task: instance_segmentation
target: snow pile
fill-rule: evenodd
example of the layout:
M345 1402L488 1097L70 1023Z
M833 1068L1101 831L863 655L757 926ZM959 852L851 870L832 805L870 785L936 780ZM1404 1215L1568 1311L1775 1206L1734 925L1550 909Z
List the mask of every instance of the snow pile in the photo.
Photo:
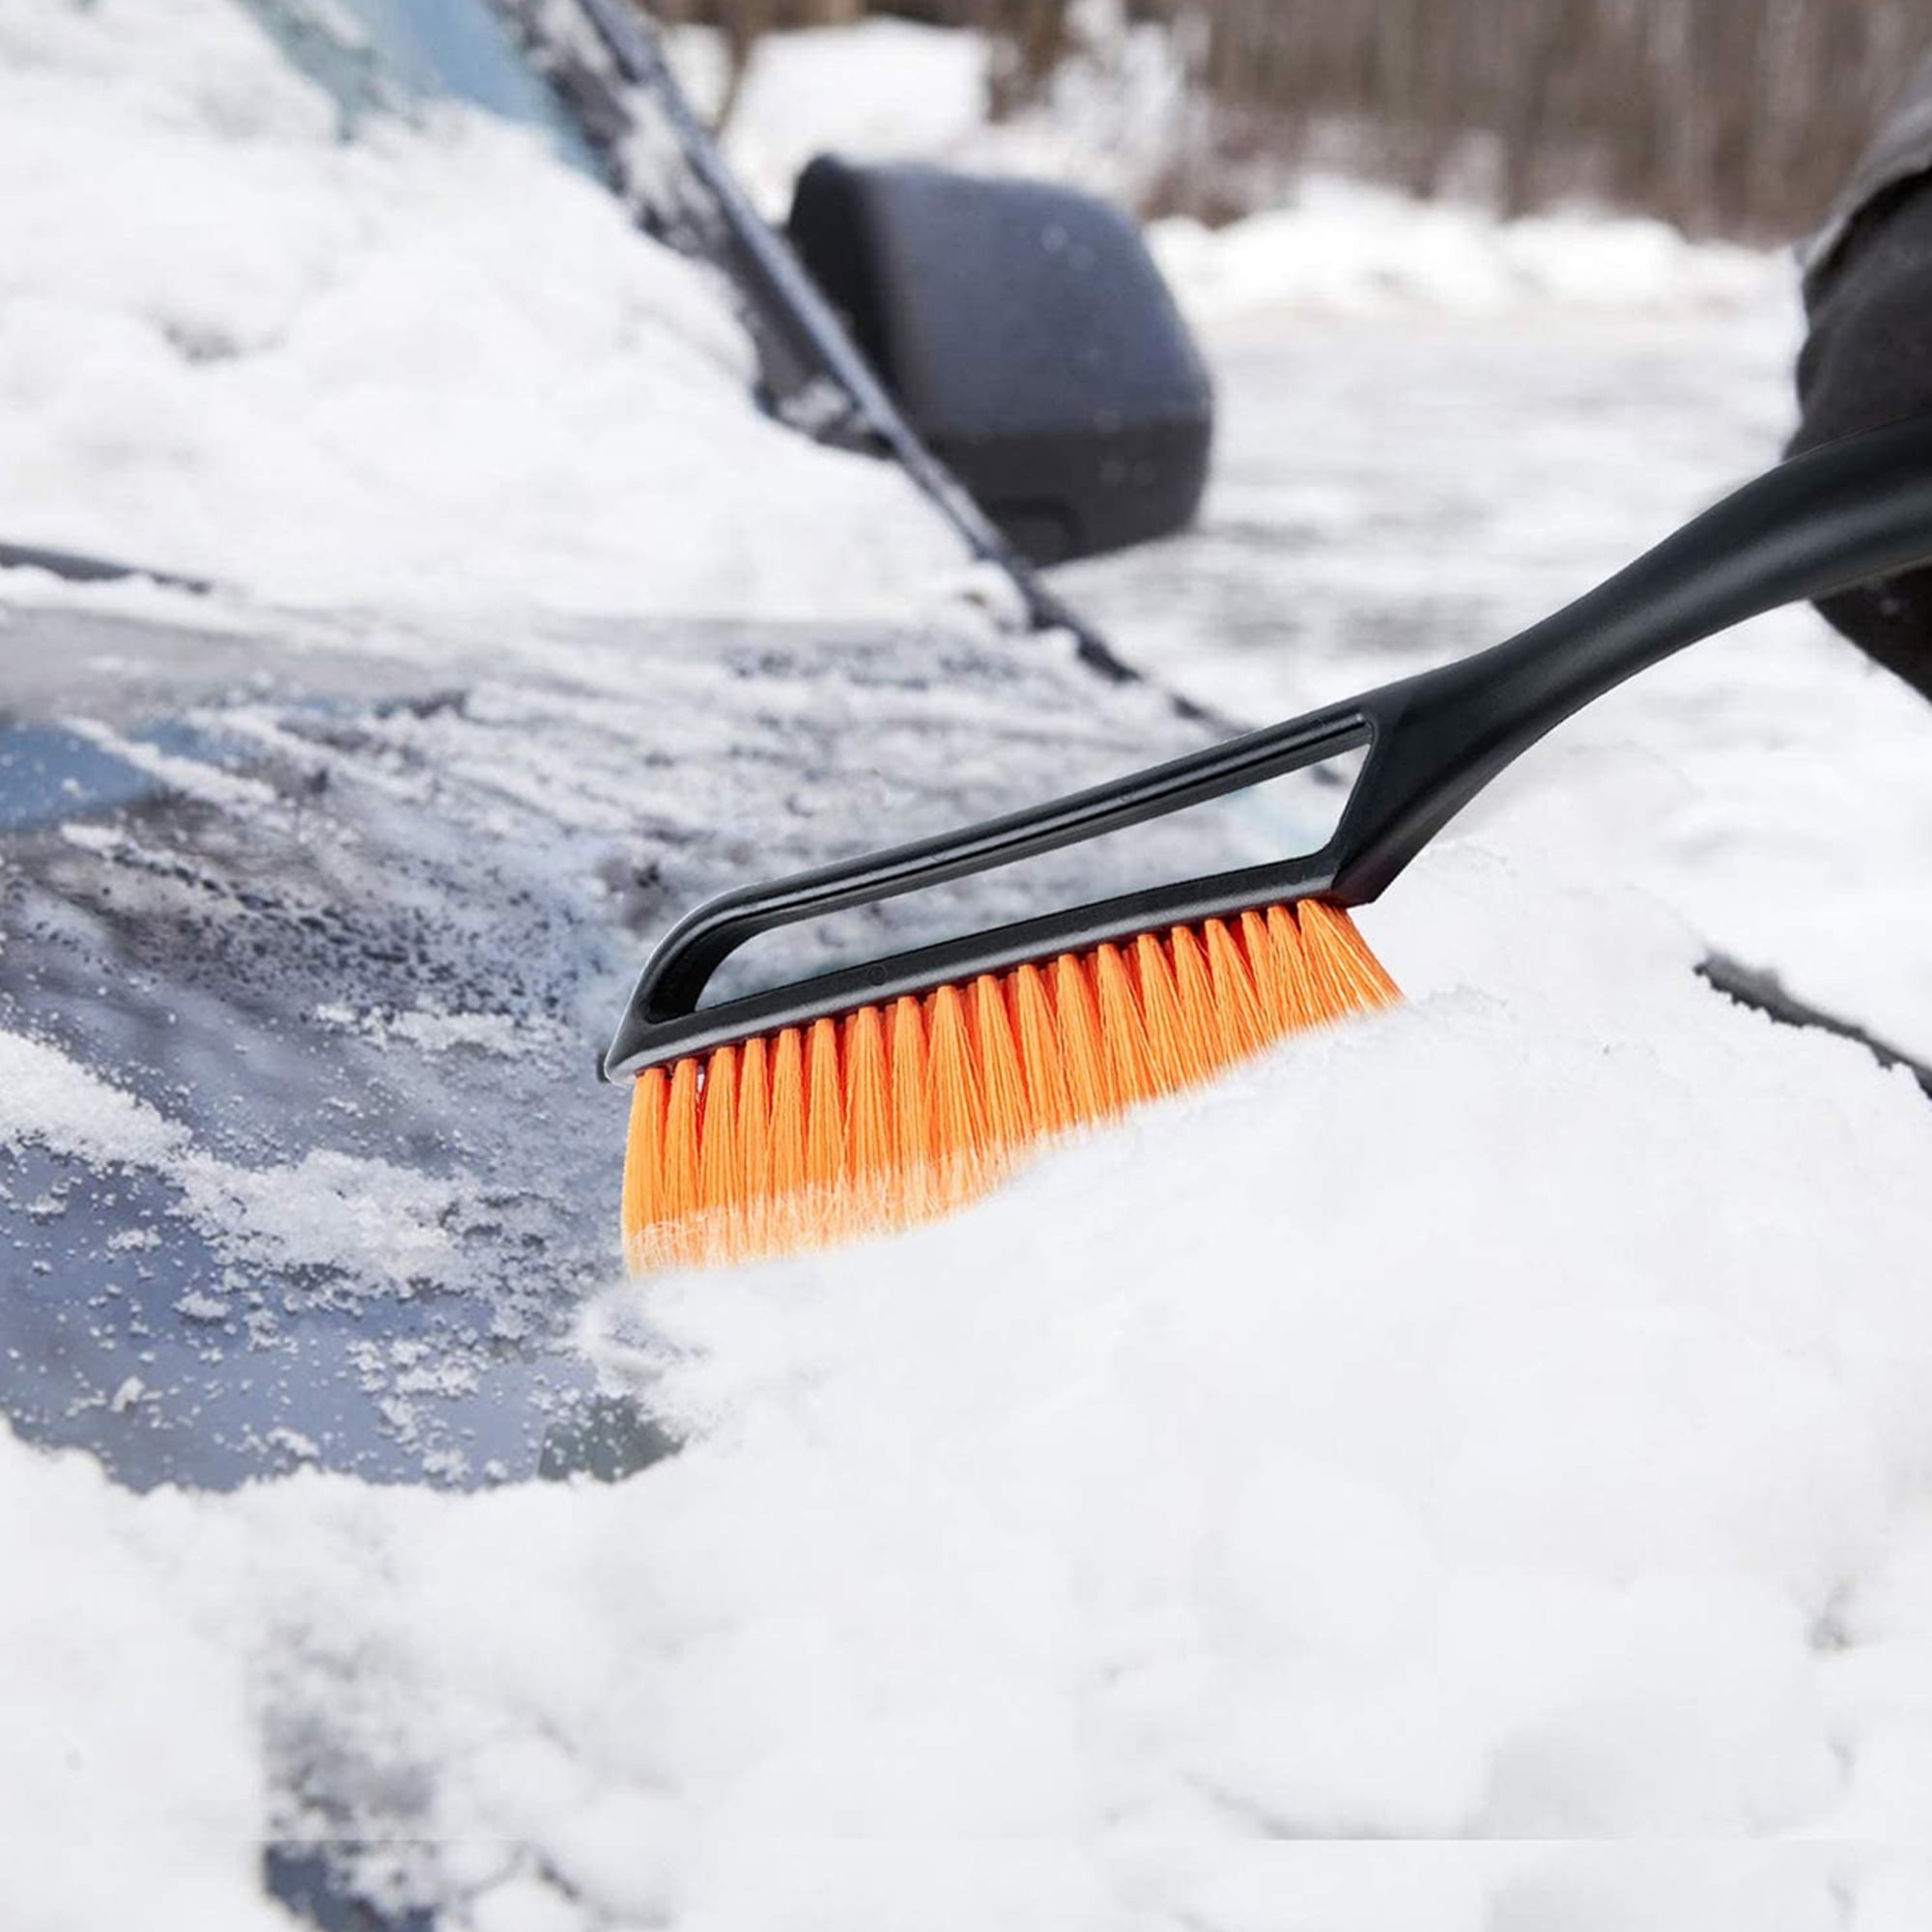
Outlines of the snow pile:
M9 1896L33 1926L97 1923L82 1842L102 1821L166 1852L160 1875L207 1927L273 1921L243 1908L255 1832L362 1841L361 1889L477 1927L898 1928L911 1893L937 1925L1260 1928L1311 1896L1335 1900L1324 1924L1465 1932L1483 1926L1906 1929L1923 1922L1932 1861L1917 1843L1932 1771L1931 1297L1932 1120L1916 1091L1837 1041L1774 1031L1695 985L1690 936L1638 896L1577 895L1531 866L1464 843L1373 923L1417 997L1406 1010L1290 1043L1267 1064L1049 1159L954 1224L840 1257L612 1291L585 1320L598 1357L693 1433L683 1453L629 1483L447 1498L305 1475L223 1501L119 1496L85 1464L0 1454L0 1502L14 1548L60 1548L60 1561L15 1567L0 1604L11 1710L4 1788L38 1823L14 1855ZM1458 1857L1241 1851L1259 1836L1497 1840ZM1784 1851L1597 1858L1565 1840L1803 1839ZM172 1775L156 1786L144 1738L167 1738Z
M1301 181L1289 206L1246 217L1215 232L1179 217L1155 224L1150 236L1156 257L1192 316L1207 323L1279 308L1352 314L1417 308L1462 315L1486 315L1539 304L1587 311L1677 313L1689 308L1755 309L1777 297L1789 280L1788 268L1774 254L1718 242L1690 242L1661 221L1578 213L1501 221L1466 202L1422 200L1361 183L1318 174Z
M1157 180L1186 111L1186 79L1164 26L1128 27L1104 4L1080 8L1079 52L1056 73L1046 99L995 124L987 118L994 65L990 42L980 33L885 18L764 36L753 50L725 125L725 148L735 172L769 213L781 219L797 176L815 155L832 151L853 160L926 159L986 172L1023 174L1068 182L1136 207ZM668 37L673 60L694 99L715 116L726 99L726 72L721 40L709 30L686 28Z
M782 219L797 175L819 153L835 152L853 161L960 156L977 150L985 138L989 47L982 34L874 17L845 26L767 35L758 42L743 73L726 127L725 148L735 175L770 216ZM723 38L708 28L680 28L666 34L666 45L681 82L700 111L714 119L726 99L727 74Z
M183 0L166 8L8 0L0 8L0 535L216 576L286 601L759 614L894 610L959 554L903 480L882 466L823 451L761 419L750 404L751 348L708 277L638 236L611 196L554 159L539 134L453 107L417 128L373 120L354 145L339 142L335 105L295 74L231 0Z
M1274 309L1357 314L1410 307L1477 315L1540 304L1621 313L1749 308L1776 298L1789 274L1778 254L1712 242L1690 243L1666 223L1584 211L1503 221L1472 200L1429 200L1316 171L1283 181L1281 203L1213 231L1187 217L1156 221L1149 234L1157 258L1189 313L1205 324ZM888 20L769 36L753 51L725 132L734 166L773 215L782 216L796 174L820 151L858 160L921 158L973 170L1056 178L1140 206L1178 156L1192 128L1185 76L1163 28L1128 27L1094 8L1081 51L1062 68L1043 102L996 125L985 120L990 56L982 35ZM685 30L672 40L694 94L715 106L724 92L720 46L703 30Z
M127 1921L131 1909L148 1923L217 1931L292 1923L260 1896L257 1850L270 1785L255 1724L242 1630L224 1639L207 1616L224 1598L238 1606L248 1601L249 1551L218 1513L185 1496L164 1493L139 1501L113 1490L86 1458L44 1459L0 1434L0 1535L9 1553L0 1599L0 1783L7 1822L6 1921L27 1932L85 1932Z

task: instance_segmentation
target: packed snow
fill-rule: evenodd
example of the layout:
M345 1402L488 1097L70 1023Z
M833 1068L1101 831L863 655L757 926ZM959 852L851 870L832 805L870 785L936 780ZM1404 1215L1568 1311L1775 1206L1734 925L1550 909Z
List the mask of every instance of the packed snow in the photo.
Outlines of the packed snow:
M1785 266L1764 252L1712 242L1690 243L1664 223L1630 216L1553 214L1496 221L1477 208L1453 202L1421 203L1394 191L1334 177L1313 176L1300 185L1293 205L1249 215L1217 231L1179 216L1152 224L1150 244L1192 317L1208 325L1284 308L1352 315L1411 311L1485 316L1556 303L1573 312L1682 315L1687 309L1748 310L1775 298L1786 281Z
M912 1895L939 1924L1261 1926L1333 1886L1337 1925L1916 1925L1932 1875L1919 1843L1931 1759L1931 1302L1924 1293L1932 1121L1918 1091L1837 1041L1776 1032L1696 988L1694 937L1636 892L1589 891L1496 850L1464 845L1374 922L1417 997L1406 1011L1288 1047L1264 1065L1052 1160L958 1223L840 1258L613 1291L585 1312L587 1345L693 1435L681 1455L630 1484L444 1498L303 1476L220 1501L120 1495L88 1465L13 1452L0 1464L11 1547L59 1552L10 1578L8 1780L41 1823L13 1852L10 1889L35 1925L102 1923L117 1881L74 1858L75 1834L108 1829L147 1848L169 1923L273 1922L251 1899L253 1834L369 1840L367 1883L394 1903L441 1901L460 1924L896 1927ZM1401 1883L1402 1856L1356 1881L1292 1847L1259 1866L1241 1849L1259 1837L1502 1841ZM1590 1838L1677 1841L1674 1855L1605 1861L1564 1844ZM1788 1851L1690 1861L1679 1840L1795 1839ZM190 1739L186 1777L152 1778L156 1750Z
M476 1932L900 1932L900 1928L1386 1932L1920 1932L1932 1910L1932 1112L1910 1080L1835 1038L1779 1029L1704 990L1690 969L1715 938L1920 1045L1929 1039L1932 714L1798 614L1697 653L1577 724L1363 921L1412 1000L1055 1154L959 1220L844 1255L636 1285L611 1278L578 1322L589 1357L687 1435L681 1453L633 1479L445 1495L308 1471L228 1495L118 1490L91 1461L0 1439L0 1790L10 1926L287 1926L263 1886L264 1843L343 1845L364 1896ZM797 445L743 404L744 348L701 277L658 254L530 138L461 116L339 147L323 110L229 7L0 0L0 534L148 556L295 603L474 601L727 615L920 595L949 553L886 473ZM1336 187L1190 270L1230 412L1217 488L1198 535L1067 578L1168 678L1255 716L1337 695L1534 616L1776 449L1792 320L1771 266L1576 224L1558 246ZM377 1279L418 1236L467 1240L461 1200L414 1200L367 1168L295 1175L217 1163L104 1070L0 1037L0 1146L178 1169L216 1229L355 1246ZM322 1029L489 1053L497 1036L427 998L386 1018L326 1006ZM614 812L599 772L557 787L559 811ZM759 514L747 536L723 494L755 472ZM1448 237L1396 287L1373 262ZM1605 305L1594 291L1626 272L1650 293Z
M179 0L164 10L7 0L0 13L0 519L7 537L213 578L286 604L765 615L892 611L960 560L956 542L900 476L881 465L819 449L744 408L753 353L722 292L700 269L639 241L621 206L589 177L558 163L540 133L445 104L413 128L376 121L344 144L335 104L295 72L231 0Z

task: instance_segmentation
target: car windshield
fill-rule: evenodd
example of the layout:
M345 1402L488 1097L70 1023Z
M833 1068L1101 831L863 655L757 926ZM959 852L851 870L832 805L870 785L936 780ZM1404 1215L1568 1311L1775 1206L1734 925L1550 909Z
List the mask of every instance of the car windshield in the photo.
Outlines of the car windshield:
M366 1476L467 1485L631 1460L652 1448L649 1417L597 1408L570 1324L613 1268L622 1102L593 1072L649 942L687 907L747 877L821 864L878 833L931 834L1200 742L1164 700L1097 680L1065 649L1014 649L1009 603L894 464L815 443L757 407L758 357L726 275L644 235L484 0L183 0L167 20L48 10L39 71L0 63L0 250L32 298L0 309L0 379L18 370L0 477L0 536L158 563L207 581L207 592L0 575L11 658L0 718L0 867L7 923L0 1013L0 1123L19 1165L0 1201L27 1274L8 1304L0 1416L31 1440L91 1449L120 1482L219 1487L306 1461Z
M600 179L602 171L579 128L564 114L551 91L521 60L504 18L485 0L241 0L297 68L328 92L338 105L345 133L353 134L374 114L418 114L437 102L462 102L540 130L561 157Z

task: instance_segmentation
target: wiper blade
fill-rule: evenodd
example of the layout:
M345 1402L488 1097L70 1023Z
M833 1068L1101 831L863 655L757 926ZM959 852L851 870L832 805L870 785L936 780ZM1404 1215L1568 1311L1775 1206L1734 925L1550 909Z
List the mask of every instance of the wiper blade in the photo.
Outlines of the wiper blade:
M138 579L199 595L211 594L213 588L212 581L152 566L57 549L0 541L0 569L41 569L71 582L110 582Z

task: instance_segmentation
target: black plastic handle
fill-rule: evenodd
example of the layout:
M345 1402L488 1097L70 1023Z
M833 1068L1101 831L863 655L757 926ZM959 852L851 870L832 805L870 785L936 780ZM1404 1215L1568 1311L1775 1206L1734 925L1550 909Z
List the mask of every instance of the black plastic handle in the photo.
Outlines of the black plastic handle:
M1729 495L1586 595L1501 645L1377 692L1367 702L1378 721L1378 744L1338 828L1334 895L1350 904L1372 901L1460 809L1515 758L1583 705L1675 651L1767 611L1932 563L1932 417L1918 417L1826 444L1778 466Z
M1353 905L1374 899L1453 815L1518 755L1584 704L1673 652L1760 612L1932 562L1932 418L1918 418L1827 445L1781 465L1724 498L1597 588L1512 639L1469 658L1074 795L960 831L721 895L688 916L664 940L643 972L601 1069L609 1078L750 1036L1161 926L1316 895ZM824 975L700 1010L697 1002L723 960L758 932L944 883L1161 816L1367 745L1371 752L1333 836L1318 853L1082 905Z
M1325 858L1334 843L1308 858L1151 889L866 963L698 1011L697 1002L724 959L759 933L987 871L1202 804L1369 744L1374 726L1353 699L1065 797L967 828L720 895L685 917L661 942L639 979L614 1041L601 1064L607 1077L853 1006L876 1003L1069 949L1076 950L1164 924L1194 922L1281 895L1293 896L1328 883Z

